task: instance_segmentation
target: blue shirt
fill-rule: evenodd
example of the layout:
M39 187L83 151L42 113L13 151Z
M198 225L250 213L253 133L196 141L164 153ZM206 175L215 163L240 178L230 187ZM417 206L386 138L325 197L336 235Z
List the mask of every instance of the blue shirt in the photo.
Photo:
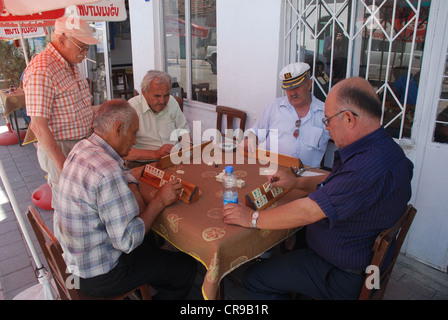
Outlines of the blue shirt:
M330 174L316 191L309 195L325 213L326 218L308 226L306 234L308 246L327 261L342 269L364 270L370 263L373 255L372 250L375 239L380 232L394 225L404 213L411 195L411 181L413 173L413 164L405 155L403 151L384 130L380 128L359 140L335 152L335 160Z
M312 99L309 112L305 117L300 119L299 135L296 139L293 134L296 128L296 122L299 118L295 109L290 103L287 97L278 98L274 100L266 106L258 118L256 123L249 131L253 132L258 138L260 143L266 142L266 146L260 145L260 147L270 151L298 158L306 165L311 166L319 166L326 149L329 138L329 133L322 122L322 118L324 118L324 103L311 95ZM278 130L278 145L273 145L273 133L269 130Z
M123 166L123 161L113 148L100 137L94 133L89 138L78 142L66 158L59 182L59 195L54 214L54 225L55 235L59 241L64 251L64 258L70 272L83 278L89 278L107 273L116 265L121 254L130 252L143 242L145 234L145 226L143 220L137 217L139 213L139 207L134 195L127 184L132 183L137 183L130 170Z

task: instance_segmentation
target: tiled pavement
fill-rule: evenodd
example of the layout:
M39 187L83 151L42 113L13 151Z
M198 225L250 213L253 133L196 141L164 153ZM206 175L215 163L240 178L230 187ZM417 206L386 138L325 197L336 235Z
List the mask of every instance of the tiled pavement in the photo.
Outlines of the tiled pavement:
M18 294L37 283L34 271L34 263L6 194L3 184L0 184L0 300L11 300ZM434 269L404 255L400 255L394 270L384 298L386 300L448 300L448 274ZM35 189L45 183L45 173L41 170L37 160L35 147L31 144L21 147L17 144L8 146L0 146L0 157L8 177L21 212L33 239L35 239L25 215L28 206L32 205L31 195ZM225 299L231 300L248 299L241 288L240 280L244 269L244 265L224 279L225 291ZM201 299L201 285L205 270L204 266L199 266L199 270L194 287L190 295L190 299ZM46 223L52 230L52 212L35 207ZM6 130L3 118L0 122L0 134ZM44 257L40 254L41 262L46 264ZM36 251L41 251L35 240Z

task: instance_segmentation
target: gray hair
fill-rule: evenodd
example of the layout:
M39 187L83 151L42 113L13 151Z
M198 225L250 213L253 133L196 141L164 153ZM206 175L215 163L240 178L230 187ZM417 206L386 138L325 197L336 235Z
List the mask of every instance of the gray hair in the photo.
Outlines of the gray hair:
M132 122L134 115L137 115L136 111L133 108L126 100L122 99L113 99L103 103L96 114L94 120L94 131L100 133L104 134L110 131L113 127L116 121L121 121L124 125L124 132L128 132L127 131Z
M148 92L150 88L150 84L154 81L158 84L167 83L171 86L172 81L171 77L168 73L156 70L151 70L147 72L142 81L141 86L142 93L144 92Z

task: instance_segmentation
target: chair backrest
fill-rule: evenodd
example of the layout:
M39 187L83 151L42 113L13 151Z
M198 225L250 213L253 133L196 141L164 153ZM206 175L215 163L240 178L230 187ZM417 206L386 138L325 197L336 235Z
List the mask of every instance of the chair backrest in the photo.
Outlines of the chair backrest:
M126 297L128 297L137 290L139 290L143 300L151 300L152 297L149 286L146 284L141 285L128 292L112 297L91 297L86 295L76 288L71 275L68 271L67 266L62 256L63 250L59 242L53 234L48 228L39 216L33 207L29 206L27 216L35 234L46 259L56 285L60 299L65 300L120 300Z
M231 129L235 131L235 129L233 125L233 121L235 117L240 119L240 123L239 128L243 132L244 132L246 123L246 114L244 111L233 108L222 106L218 106L216 107L217 117L217 130L223 135L225 135L225 129ZM224 114L226 117L226 127L223 128L222 123ZM228 137L231 138L233 137Z
M370 275L367 275L359 297L360 300L378 300L382 299L392 272L394 266L401 249L403 243L417 211L410 203L405 213L397 222L394 226L380 233L377 237L373 247L374 255L370 264L377 266L380 270L388 251L394 239L396 240L393 258L390 264L385 270L380 273L380 289L368 289L366 283Z
M62 300L78 300L81 298L78 291L74 288L68 289L66 284L70 282L68 278L72 274L65 272L67 271L67 267L62 255L63 251L58 241L41 219L33 207L29 205L29 209L27 216L33 229L42 250L46 259L56 285L58 290L59 295Z
M173 96L176 100L177 101L182 112L183 112L183 98L180 96Z

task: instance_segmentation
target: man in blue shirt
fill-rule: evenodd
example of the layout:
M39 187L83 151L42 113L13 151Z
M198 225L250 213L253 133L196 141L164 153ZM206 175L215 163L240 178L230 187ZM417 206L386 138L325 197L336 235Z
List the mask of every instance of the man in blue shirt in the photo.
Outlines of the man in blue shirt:
M255 151L255 142L257 138L260 145L265 142L266 146L261 148L277 153L299 158L307 166L319 166L325 152L329 138L329 134L321 120L324 115L324 103L316 98L310 91L312 84L310 77L310 65L299 62L285 66L278 75L282 81L282 88L286 91L286 96L275 99L268 104L259 116L254 126L248 130L248 136L242 143L245 150L251 153Z
M310 192L309 196L272 209L256 212L247 207L231 204L225 206L223 214L225 223L265 229L287 229L306 225L307 248L292 251L277 258L255 265L247 271L244 282L245 287L252 298L261 299L276 299L287 298L289 292L296 292L322 299L357 299L361 290L365 276L365 270L372 258L372 248L376 237L381 231L394 225L404 213L411 195L411 181L413 173L413 164L399 147L380 125L381 105L374 90L366 80L359 78L349 78L335 85L326 99L324 123L339 150L335 152L335 160L331 171L324 181L320 176L295 178L284 171L280 171L268 178L273 187L295 187Z

